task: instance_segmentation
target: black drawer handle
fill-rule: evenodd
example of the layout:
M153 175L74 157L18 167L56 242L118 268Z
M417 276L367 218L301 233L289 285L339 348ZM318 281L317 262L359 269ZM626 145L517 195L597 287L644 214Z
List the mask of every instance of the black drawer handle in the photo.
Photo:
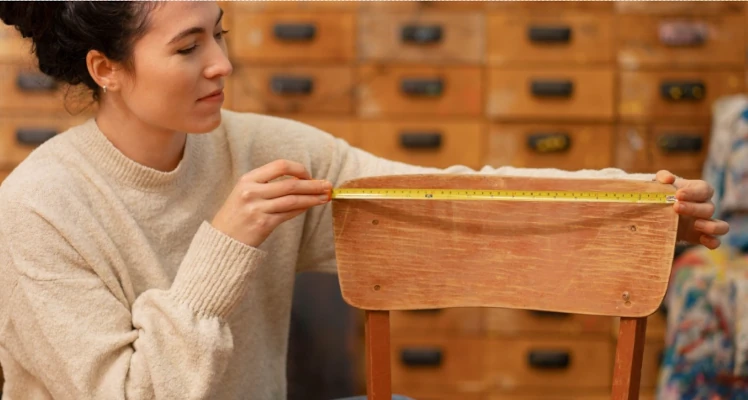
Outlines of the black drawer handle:
M49 128L20 128L16 130L16 142L23 145L35 146L39 145L54 137L54 136L58 134L57 130Z
M46 91L54 91L57 87L55 81L50 77L41 73L33 73L23 72L18 74L16 81L17 87L22 91L29 91L33 92Z
M567 26L530 26L527 30L528 37L531 42L542 43L568 43L571 39L571 28Z
M568 318L571 314L567 313L559 312L546 311L536 310L530 310L529 312L540 318Z
M304 23L277 23L274 27L274 33L275 37L281 40L292 41L308 41L313 39L316 34L316 27L314 24Z
M407 25L401 28L401 41L406 43L421 44L429 44L441 41L443 37L443 28L438 25L431 25L427 26L423 25Z
M570 97L573 93L573 82L566 80L533 80L531 83L531 91L533 95L541 97Z
M570 355L568 351L545 350L531 350L528 354L528 363L532 368L543 369L565 369L569 367L570 363Z
M441 147L442 141L442 134L437 132L434 133L430 132L404 132L400 134L400 142L402 147L411 149L415 148L424 149L424 148L431 149L435 149Z
M690 134L662 134L657 139L657 146L663 151L669 153L697 153L702 150L703 142L702 136Z
M407 348L402 350L400 354L401 362L405 365L413 367L420 367L427 366L431 367L436 366L440 366L442 362L442 350L438 348Z
M556 153L568 151L571 146L571 137L566 133L558 132L560 133L535 133L527 135L527 144L529 148L538 153Z
M274 76L271 80L271 88L272 92L280 95L289 94L310 94L314 88L313 80L311 78L303 77L281 76Z
M420 96L433 97L440 96L444 90L444 83L442 79L436 78L432 79L418 78L404 78L401 82L401 89L405 94L413 96Z
M704 99L706 92L706 88L704 83L700 81L667 81L661 83L661 94L664 99L672 101L698 101Z

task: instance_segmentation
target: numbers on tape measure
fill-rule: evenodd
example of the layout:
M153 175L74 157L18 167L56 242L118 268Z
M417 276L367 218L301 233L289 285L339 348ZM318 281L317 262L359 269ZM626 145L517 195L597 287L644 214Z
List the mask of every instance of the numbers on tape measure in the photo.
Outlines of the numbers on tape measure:
M677 200L674 195L663 193L600 192L560 191L531 191L509 190L469 190L447 189L368 189L342 188L333 190L332 198L337 199L369 199L374 200L378 199L397 200L419 199L430 200L497 200L520 201L568 201L591 202L617 202L640 203L673 203Z

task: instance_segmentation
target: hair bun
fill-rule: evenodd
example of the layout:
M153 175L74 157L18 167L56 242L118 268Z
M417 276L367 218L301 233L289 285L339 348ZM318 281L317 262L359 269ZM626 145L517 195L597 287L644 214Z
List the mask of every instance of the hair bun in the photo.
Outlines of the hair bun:
M65 2L55 1L36 1L32 2L24 1L0 1L0 19L7 25L15 26L24 38L32 38L36 40L43 34L48 31L58 14L65 6Z

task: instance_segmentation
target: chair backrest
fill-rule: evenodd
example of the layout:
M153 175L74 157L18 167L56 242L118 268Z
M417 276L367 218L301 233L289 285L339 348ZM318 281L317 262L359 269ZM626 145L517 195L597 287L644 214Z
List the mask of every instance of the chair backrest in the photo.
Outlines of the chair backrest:
M449 200L333 199L334 236L339 278L343 298L348 304L366 311L366 355L368 400L390 400L391 392L389 338L389 311L459 307L496 307L621 317L612 388L613 399L637 399L638 395L647 316L657 311L666 291L676 239L678 217L671 204L608 203L600 202L546 202ZM622 180L537 178L482 175L400 175L361 178L344 183L341 188L392 188L494 190L675 193L673 186L652 182Z

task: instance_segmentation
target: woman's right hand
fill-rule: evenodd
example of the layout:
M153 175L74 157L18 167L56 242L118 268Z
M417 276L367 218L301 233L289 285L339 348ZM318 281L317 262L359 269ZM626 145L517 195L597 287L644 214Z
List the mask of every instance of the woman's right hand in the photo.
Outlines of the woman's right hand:
M271 233L280 224L299 215L311 207L324 204L330 201L332 185L329 181L313 180L304 166L295 162L284 160L277 160L246 173L240 179L221 208L214 217L211 223L214 228L235 239L250 246L258 247ZM283 176L291 176L299 179L288 179L267 183Z

